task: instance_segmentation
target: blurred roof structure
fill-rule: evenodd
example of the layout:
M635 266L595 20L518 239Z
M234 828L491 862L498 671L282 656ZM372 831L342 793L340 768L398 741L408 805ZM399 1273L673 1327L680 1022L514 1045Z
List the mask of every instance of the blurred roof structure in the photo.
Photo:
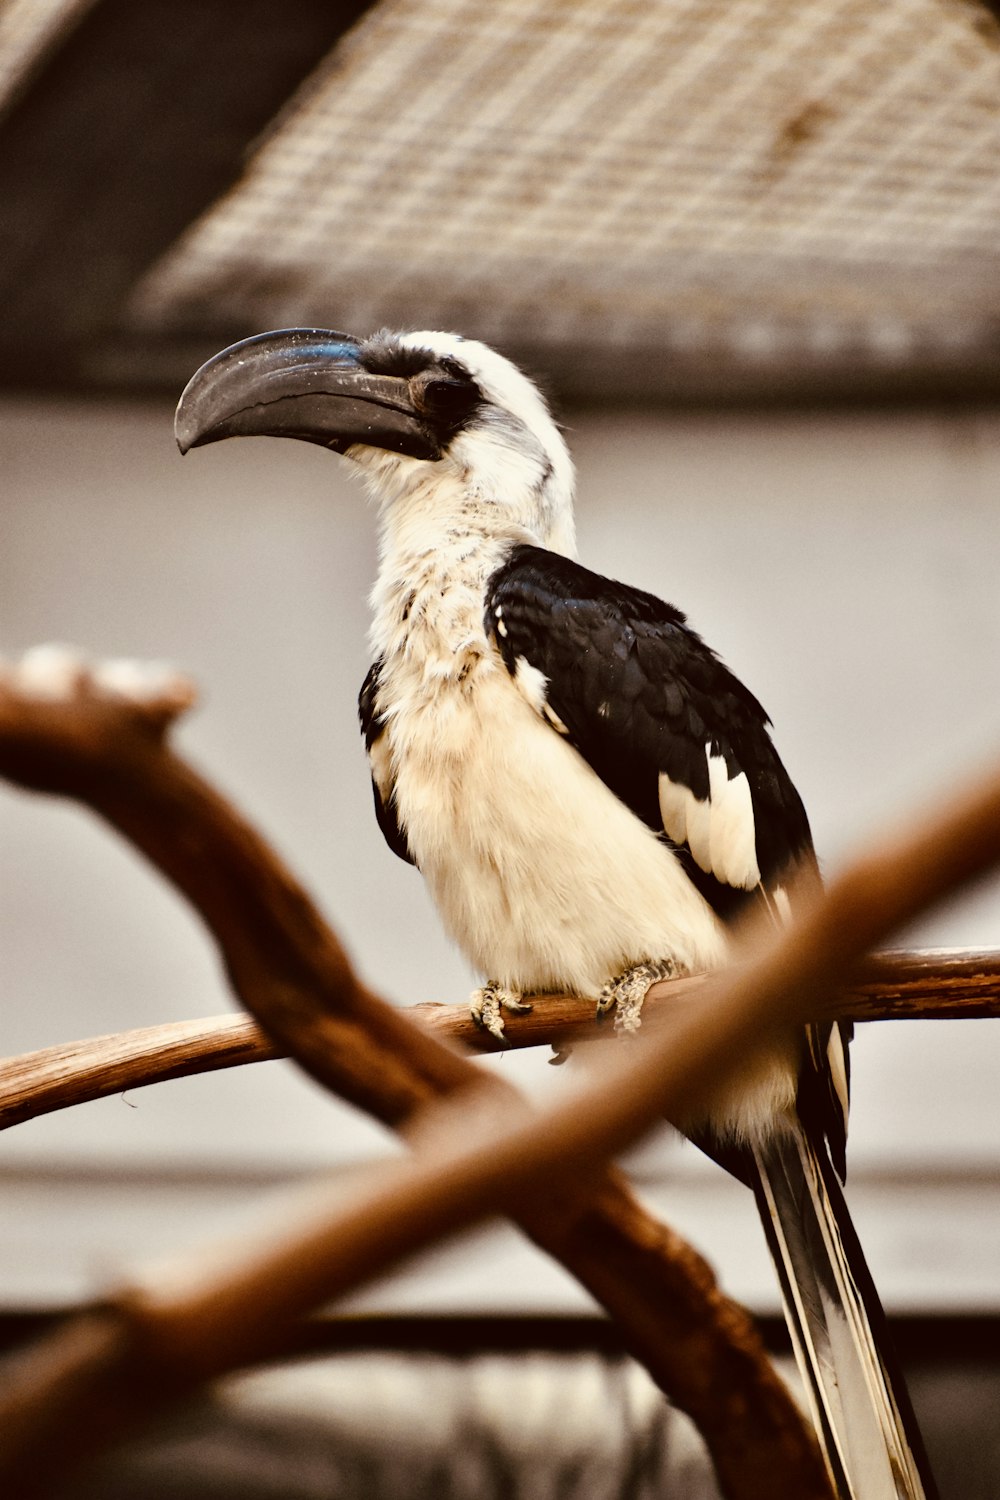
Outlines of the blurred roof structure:
M265 327L312 323L364 332L378 326L446 326L490 339L543 372L571 399L600 402L995 397L1000 390L1000 25L983 0L707 0L508 0L289 1L279 9L259 0L8 0L0 10L0 271L5 310L0 366L4 383L172 388L219 343Z

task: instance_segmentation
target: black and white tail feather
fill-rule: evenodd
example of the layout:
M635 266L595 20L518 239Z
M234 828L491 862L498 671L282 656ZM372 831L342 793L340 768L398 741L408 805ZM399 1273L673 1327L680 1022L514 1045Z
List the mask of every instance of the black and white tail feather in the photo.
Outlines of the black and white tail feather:
M906 1500L937 1495L906 1388L896 1363L884 1315L837 1178L826 1152L814 1146L803 1126L794 1123L790 1130L753 1149L754 1189L767 1241L778 1275L789 1330L806 1393L838 1495L860 1500Z
M319 443L345 455L360 468L381 510L381 567L372 598L374 660L359 701L380 826L393 852L420 868L447 928L486 983L477 1000L479 1016L500 1037L503 1005L516 1009L523 994L563 990L605 999L634 995L637 981L662 967L684 974L725 962L730 925L750 903L762 902L776 921L788 915L789 891L817 868L803 802L774 749L765 710L669 604L581 567L574 559L573 469L565 444L535 386L507 360L482 344L444 333L379 334L364 341L326 330L300 329L260 335L216 356L191 380L178 408L177 435L183 449L233 435L274 434ZM848 1030L812 1027L771 1044L718 1089L701 1119L682 1122L687 1134L754 1188L780 1280L795 1348L838 1494L844 1500L930 1500L934 1492L882 1312L840 1189L846 1136ZM627 1005L618 1020L636 1024Z

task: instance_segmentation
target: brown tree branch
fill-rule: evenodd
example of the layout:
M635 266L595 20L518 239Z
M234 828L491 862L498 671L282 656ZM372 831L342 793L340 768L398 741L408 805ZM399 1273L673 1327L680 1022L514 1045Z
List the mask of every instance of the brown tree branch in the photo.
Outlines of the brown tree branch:
M267 1038L258 1024L246 1015L230 1014L211 1018L167 1023L50 1047L0 1061L0 1130L40 1115L157 1082L286 1056L285 1052Z
M619 1321L629 1345L665 1391L694 1418L706 1438L725 1494L741 1499L773 1495L775 1486L804 1497L827 1495L827 1483L814 1441L767 1362L748 1315L721 1295L700 1257L640 1208L618 1177L597 1165L637 1124L620 1122L594 1154L593 1143L577 1144L572 1165L536 1153L540 1125L523 1126L515 1142L497 1151L519 1109L515 1094L494 1079L486 1092L501 1103L485 1148L468 1151L473 1125L453 1122L416 1176L409 1166L345 1216L327 1211L295 1244L225 1259L221 1269L199 1263L185 1271L186 1282L121 1296L111 1307L63 1329L27 1358L7 1406L1 1406L0 1472L12 1494L29 1495L73 1460L198 1379L262 1348L274 1319L326 1298L443 1231L506 1204L533 1239L563 1262ZM193 696L184 682L128 668L86 670L78 661L32 656L0 678L0 773L28 788L73 796L91 806L143 851L192 901L220 945L235 991L272 1037L326 1085L396 1128L406 1128L429 1100L471 1089L479 1070L361 986L334 936L305 894L251 827L164 743L165 728Z
M141 1389L153 1400L252 1352L255 1339L274 1319L371 1275L428 1239L506 1205L618 1315L633 1346L655 1370L678 1378L712 1448L725 1491L731 1494L821 1494L824 1487L808 1445L798 1450L787 1408L775 1408L737 1308L724 1308L706 1272L663 1254L663 1235L598 1167L663 1112L685 1112L725 1066L772 1030L830 1012L830 998L867 949L946 890L981 872L1000 850L1000 779L994 779L912 838L900 840L858 862L784 936L774 939L753 963L706 981L699 1004L674 1006L662 1035L606 1060L605 1077L566 1107L525 1121L511 1094L491 1084L480 1107L425 1126L415 1168L393 1167L346 1211L306 1219L296 1241L180 1268L174 1280L119 1299L107 1320L69 1330L47 1350L48 1379L27 1373L23 1388L45 1398L21 1403L22 1430L34 1433L26 1467L14 1433L12 1472L26 1483L58 1445L38 1438L55 1411L63 1447L84 1448L95 1426L115 1420ZM277 1019L276 1034L300 1039L312 1070L324 1070L317 1025L340 1017L309 1015L309 996L346 996L349 1043L356 1049L407 1035L407 1023L357 986L303 895L289 904L288 876L276 885L278 925L267 930L262 954L253 935L233 944L231 902L251 873L230 846L226 819L199 846L199 880L170 838L191 836L179 813L206 812L201 790L166 762L168 789L136 783L154 820L169 809L171 828L146 829L144 847L168 844L161 865L204 894L239 989ZM467 1065L423 1038L416 1075L398 1066L384 1106L393 1111L409 1087L413 1107L427 1088L453 1094ZM98 780L88 800L131 833L134 820ZM353 1056L344 1071L349 1087L378 1096L377 1084ZM684 1312L664 1324L663 1296L670 1300L671 1277L685 1297ZM674 1335L683 1356L676 1371L659 1340ZM727 1395L723 1434L717 1400L720 1374ZM3 763L2 703L0 699L0 769ZM327 1041L344 1041L335 1024Z
M251 1018L234 1014L170 1023L54 1046L0 1061L0 1130L49 1112L173 1078L276 1059L286 1055ZM858 1022L922 1019L975 1019L1000 1016L1000 951L900 950L869 957L855 984L835 995L836 1016ZM508 1018L507 1037L512 1048L548 1045L558 1049L605 1034L595 1025L593 1002L569 996L545 995L529 1015ZM472 1020L468 1006L427 1003L411 1007L404 1013L437 1036L486 1053L496 1049L495 1040ZM655 1029L679 1002L697 999L708 976L659 981L651 990L644 1006L644 1025Z
M286 1052L270 1040L253 1020L239 1014L176 1022L59 1045L0 1061L0 1130L51 1111L169 1079L284 1057ZM1000 952L913 950L880 954L868 960L858 982L835 997L835 1012L839 1018L863 1022L909 1019L968 1019L1000 1016ZM531 1015L510 1017L506 1028L512 1048L548 1045L558 1048L603 1036L594 1021L592 1002L573 996L540 996ZM495 1041L473 1022L467 1006L424 1003L404 1012L436 1035L484 1052L495 1051ZM645 1026L655 1029L679 1002L697 999L707 975L659 982L649 993L644 1011Z

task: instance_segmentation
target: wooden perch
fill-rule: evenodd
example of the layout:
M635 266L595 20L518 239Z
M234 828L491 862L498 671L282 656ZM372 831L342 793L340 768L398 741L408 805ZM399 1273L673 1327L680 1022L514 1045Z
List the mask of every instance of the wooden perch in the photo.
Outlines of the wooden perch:
M236 990L273 1036L328 1085L416 1137L416 1161L386 1168L346 1209L313 1204L303 1212L294 1241L231 1248L218 1259L182 1263L167 1280L120 1295L106 1310L55 1335L28 1360L6 1411L7 1463L1 1472L15 1494L26 1495L67 1456L76 1456L135 1416L264 1347L275 1322L377 1273L419 1246L503 1206L581 1279L619 1321L632 1349L705 1434L725 1495L829 1494L815 1447L763 1358L745 1313L721 1297L699 1257L646 1215L603 1164L663 1113L685 1112L731 1059L742 1055L772 1027L832 1013L832 997L868 949L938 896L980 873L1000 853L1000 779L994 779L921 830L863 858L751 962L705 981L697 1005L673 1005L660 1031L635 1048L611 1048L600 1083L586 1086L567 1107L533 1116L495 1081L479 1089L469 1111L451 1102L419 1123L418 1110L430 1098L471 1090L478 1071L362 988L312 905L253 832L162 743L163 727L85 674L40 713L14 680L0 694L0 771L36 789L63 790L90 803L143 849L194 901L220 942Z
M377 1206L360 1204L347 1224L329 1208L321 1231L312 1211L300 1240L280 1246L281 1276L260 1247L245 1248L216 1275L197 1258L167 1290L133 1289L62 1328L25 1355L9 1395L0 1404L0 1488L23 1497L39 1493L77 1462L204 1378L266 1349L275 1318L316 1305L442 1231L506 1204L526 1233L569 1268L618 1322L628 1346L674 1403L689 1413L706 1439L724 1494L735 1500L763 1500L780 1487L807 1500L830 1495L814 1436L771 1367L750 1316L721 1294L701 1257L639 1205L617 1174L601 1167L588 1146L571 1168L551 1156L542 1164L527 1150L533 1173L504 1187L504 1173L518 1167L524 1135L536 1142L534 1123L512 1149L505 1140L520 1107L514 1091L493 1079L488 1092L503 1103L486 1147L443 1169L432 1151L419 1176L376 1185ZM194 697L184 680L126 664L89 668L71 655L42 651L0 674L0 775L32 790L70 795L90 806L142 850L190 899L220 946L235 992L272 1038L321 1082L391 1126L406 1130L430 1101L472 1089L481 1076L477 1067L364 988L309 898L252 828L165 744L166 728ZM444 1135L466 1145L471 1134L458 1121Z
M0 1061L0 1130L52 1111L168 1079L276 1059L287 1055L246 1015L230 1015L170 1023L54 1046ZM892 951L868 958L856 982L833 997L838 1016L860 1022L912 1019L968 1019L1000 1016L1000 951ZM558 1048L603 1035L595 1023L593 1003L573 996L539 996L531 1014L507 1018L506 1032L511 1048L547 1045ZM423 1003L404 1012L435 1035L484 1052L496 1051L496 1041L472 1020L468 1006ZM644 1005L644 1027L655 1030L678 1002L697 1000L708 976L659 981L651 990Z

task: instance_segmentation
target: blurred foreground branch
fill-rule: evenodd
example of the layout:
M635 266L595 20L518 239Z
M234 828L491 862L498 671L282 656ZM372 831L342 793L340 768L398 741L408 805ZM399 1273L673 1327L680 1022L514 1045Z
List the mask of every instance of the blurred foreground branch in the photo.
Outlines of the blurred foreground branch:
M49 1112L168 1079L281 1058L286 1055L250 1017L233 1014L175 1022L63 1044L0 1061L0 1130ZM974 1019L1000 1016L1000 951L898 950L867 958L855 982L832 996L826 1014L861 1022L914 1019ZM506 1036L513 1049L547 1044L557 1049L602 1036L591 1001L568 996L545 995L529 1015L513 1015L506 1019ZM472 1020L468 1006L427 1003L413 1006L404 1013L437 1036L486 1053L496 1051L496 1041ZM663 981L653 986L644 1005L643 1022L647 1030L658 1028L680 1003L698 1002L708 975Z
M505 1208L538 1245L560 1260L616 1319L631 1350L676 1405L690 1414L706 1440L724 1493L734 1500L762 1500L780 1489L810 1499L830 1495L814 1436L772 1368L750 1316L720 1293L702 1258L638 1204L618 1175L601 1165L622 1140L617 1132L595 1153L589 1144L570 1162L523 1147L545 1144L549 1125L527 1115L516 1094L373 994L356 978L337 939L304 892L257 833L167 745L165 732L194 696L189 685L168 671L112 662L89 669L68 653L43 650L0 672L0 774L28 789L71 796L91 807L142 851L191 901L220 947L233 989L269 1035L319 1081L387 1124L407 1132L432 1100L475 1091L489 1099L487 1128L475 1126L486 1105L431 1131L436 1144L381 1176L346 1210L322 1189L304 1209L276 1209L277 1244L229 1246L218 1259L196 1255L149 1284L125 1289L90 1314L73 1320L26 1353L0 1409L0 1489L22 1497L44 1493L59 1475L204 1379L261 1356L284 1321L377 1274L444 1232Z
M752 961L702 983L697 1005L679 1004L642 1046L611 1049L600 1078L559 1109L535 1115L495 1079L472 1088L479 1071L363 988L312 904L255 833L163 743L181 691L153 694L140 676L127 690L67 666L60 690L26 692L16 672L0 685L0 772L24 785L78 796L130 837L193 901L217 938L236 991L269 1032L320 1080L414 1138L416 1157L373 1175L351 1204L331 1207L326 1194L278 1216L279 1236L184 1261L51 1337L27 1359L12 1397L0 1410L4 1438L0 1474L19 1496L32 1493L63 1464L202 1379L255 1357L281 1321L371 1278L433 1239L501 1209L509 1212L617 1317L634 1352L705 1434L725 1494L735 1497L828 1494L816 1447L768 1366L745 1313L721 1297L701 1259L642 1211L605 1163L660 1116L685 1114L724 1067L778 1028L830 1013L834 992L855 981L863 954L933 900L978 874L1000 855L1000 778L993 778L929 823L857 861L786 933L772 938ZM420 1111L432 1097L461 1094L435 1111Z

